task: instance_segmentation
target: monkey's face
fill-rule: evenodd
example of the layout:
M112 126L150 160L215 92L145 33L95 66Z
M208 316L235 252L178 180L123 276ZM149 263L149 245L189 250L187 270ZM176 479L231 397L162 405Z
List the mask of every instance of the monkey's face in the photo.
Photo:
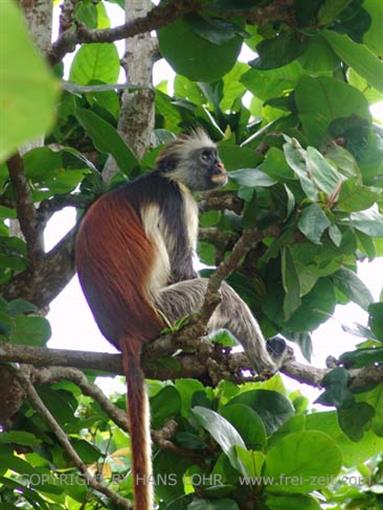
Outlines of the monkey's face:
M193 191L204 191L220 187L226 184L228 180L228 175L218 155L216 147L205 147L195 150L189 157L189 163L188 182L184 183Z

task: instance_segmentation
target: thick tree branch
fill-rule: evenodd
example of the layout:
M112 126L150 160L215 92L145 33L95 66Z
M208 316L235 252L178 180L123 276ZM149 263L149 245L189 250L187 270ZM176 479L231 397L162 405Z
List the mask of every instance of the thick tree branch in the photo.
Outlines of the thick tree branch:
M19 154L16 154L7 160L7 165L11 182L15 193L15 202L17 214L21 229L27 244L28 258L34 267L43 253L43 240L37 229L36 211L34 207L30 188L24 172L23 160Z
M15 362L42 367L54 366L96 370L106 373L123 375L121 354L99 353L93 352L43 348L16 345L0 341L0 362ZM163 380L188 377L211 383L208 358L203 363L197 355L191 354L177 356L173 359L178 362L178 366L170 367L161 365L161 355L169 357L169 352L173 344L171 336L165 336L147 345L143 359L143 365L146 377ZM230 353L227 349L220 350L214 345L203 339L199 341L206 343L209 354L220 366L220 377L240 383L258 379L253 374L250 364L245 354L241 352ZM314 367L297 362L293 359L288 359L280 371L295 380L316 387L320 387L322 379L332 369ZM370 384L375 384L383 382L383 366L348 370L351 388L360 388Z
M30 301L39 308L45 308L62 290L74 275L74 240L77 227L74 227L51 251L47 253L43 259L39 261L32 271L28 270L18 274L10 281L0 286L0 292L5 299L9 300L20 298Z
M45 405L41 399L29 378L22 370L15 370L15 374L22 386L32 406L50 428L55 435L58 441L68 456L83 475L87 483L90 487L106 496L116 505L127 510L131 510L131 506L128 500L122 497L100 482L90 474L86 465L73 447L64 431Z
M236 192L230 191L223 192L219 191L211 191L203 194L203 198L199 203L199 209L202 213L208 210L229 210L234 212L239 215L242 213L244 202L243 200L239 198Z
M114 28L91 30L82 25L73 26L62 33L53 45L47 56L48 60L52 66L60 62L67 53L74 51L76 44L87 43L112 42L130 37L157 29L174 21L182 15L196 10L200 3L198 0L173 0L167 3L155 6L147 15Z

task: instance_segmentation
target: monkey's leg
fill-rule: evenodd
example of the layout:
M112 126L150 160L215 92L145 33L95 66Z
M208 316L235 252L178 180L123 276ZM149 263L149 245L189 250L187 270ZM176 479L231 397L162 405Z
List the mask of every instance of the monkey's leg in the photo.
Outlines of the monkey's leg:
M243 347L252 364L258 373L275 372L277 367L267 351L265 340L258 324L247 305L229 285L223 282L220 289L222 298L208 323L209 332L224 328L230 331L237 339ZM187 280L177 283L160 290L155 299L155 304L172 323L187 315L198 312L201 308L206 291L208 281L205 277L200 279Z

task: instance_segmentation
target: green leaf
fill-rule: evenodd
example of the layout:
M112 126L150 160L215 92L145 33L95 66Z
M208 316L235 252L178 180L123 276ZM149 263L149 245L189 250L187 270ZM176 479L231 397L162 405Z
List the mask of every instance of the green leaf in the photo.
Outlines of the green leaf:
M330 238L336 247L340 247L342 240L342 234L340 230L336 224L329 226L328 233Z
M0 3L0 19L5 20L0 31L0 101L2 112L2 119L0 123L0 162L5 161L20 145L46 133L52 126L55 114L55 104L58 97L59 88L58 83L51 73L43 59L36 49L29 35L23 14L15 2L9 0L5 0Z
M324 4L321 7L318 14L318 20L321 25L326 25L332 22L336 17L350 4L351 0L326 0Z
M331 122L338 118L354 115L370 121L369 107L368 102L361 92L347 84L336 79L323 76L316 78L305 76L300 79L295 91L295 99L298 110L299 116L303 124L304 132L308 139L310 144L319 147L328 140L330 136L327 130Z
M368 30L363 37L364 42L368 47L371 50L377 55L380 56L383 54L383 40L381 30L382 25L383 27L383 5L381 0L365 0L363 4L363 8L370 14L371 24Z
M241 404L234 404L224 407L221 412L221 415L233 425L240 434L242 438L245 442L248 449L253 450L260 450L264 448L266 444L266 431L262 420L258 414L251 407Z
M97 149L113 156L121 171L129 176L133 170L139 166L138 161L130 149L125 143L113 126L92 111L82 108L76 108L75 115L81 124L91 137Z
M366 310L368 309L369 305L373 302L373 298L369 290L366 286L358 277L356 273L346 268L342 268L332 276L334 282L337 287L350 299Z
M345 368L337 367L326 374L321 383L325 390L316 400L315 402L324 405L339 407L350 405L353 403L353 396L351 391L349 390L348 385L349 376L348 372Z
M329 436L318 431L303 431L289 434L275 444L267 454L265 476L273 477L277 481L277 485L267 487L268 491L301 493L310 492L314 490L323 488L323 476L327 479L325 483L326 486L330 477L335 477L340 471L342 464L342 456L337 444ZM291 480L295 480L294 484Z
M316 202L318 199L318 191L314 182L313 181L311 176L308 172L306 164L306 152L300 145L296 139L288 139L287 142L283 146L285 157L287 162L290 167L298 177L302 187L306 195L311 201Z
M234 66L242 44L242 38L236 35L224 44L219 45L213 44L195 33L187 22L183 19L180 19L175 22L163 27L157 32L159 40L161 54L169 63L177 73L185 76L194 81L199 81L210 82L218 80Z
M331 437L341 451L343 459L343 465L347 467L355 466L361 463L375 455L380 454L383 450L383 438L380 438L371 431L367 431L359 443L356 443L349 439L340 428L338 423L337 412L316 412L305 417L305 426L307 430L319 430Z
M219 144L219 153L222 160L227 170L230 171L236 170L244 168L256 168L262 159L251 149L234 145Z
M321 244L321 237L324 232L331 224L326 215L322 210L317 204L313 204L308 207L304 208L298 223L298 227L301 232L311 241L315 244Z
M174 82L174 94L176 98L184 98L190 101L196 105L202 106L206 100L197 83L196 83L181 75L176 75Z
M232 466L244 475L246 475L240 462L234 450L234 446L240 446L245 449L246 449L245 443L233 425L222 416L212 410L201 406L197 406L192 409L193 414L197 421L204 429L208 431L215 440L220 446L229 459Z
M262 419L266 429L267 434L269 435L276 431L278 428L294 414L294 410L290 401L281 394L275 391L267 390L254 390L243 392L231 399L225 407L226 407L236 404L242 404L250 407L255 410Z
M225 44L238 34L239 28L237 25L221 19L205 18L197 14L185 15L185 20L190 26L194 33L212 43L212 44L219 45Z
M111 43L94 43L90 44L82 44L74 58L70 70L69 81L77 83L81 85L87 85L95 82L110 83L116 83L118 79L120 68L119 56L116 46Z
M19 315L14 318L14 326L9 338L10 342L15 344L35 346L44 346L51 336L51 328L49 322L44 317L27 316Z
M37 447L41 444L41 440L37 439L34 434L26 431L10 430L12 431L2 431L0 435L0 443L5 444L11 444L13 443L33 448Z
M154 428L159 428L168 420L181 412L181 398L177 389L173 386L169 385L164 388L150 400L151 412L151 423Z
M295 176L290 167L287 163L283 153L279 148L271 147L267 152L264 162L259 166L261 170L273 179L274 179L278 182L284 182L294 180Z
M306 153L306 163L308 172L319 189L326 193L327 197L332 197L340 182L344 180L344 176L338 172L336 168L315 148L308 146Z
M340 427L351 440L357 442L361 440L365 430L369 425L375 413L373 407L364 402L354 402L352 405L338 409L338 419Z
M360 212L353 212L350 216L349 223L358 230L372 237L383 237L383 215L374 209L369 209L371 210ZM347 222L347 219L343 221Z
M273 510L321 510L319 503L312 496L300 494L283 495L279 495L275 496L269 494L266 501L268 509Z
M192 502L187 506L187 510L239 510L238 504L234 500L226 498L221 498L217 500L212 500L214 499L208 500L206 499L194 498Z
M248 64L257 69L271 69L283 66L296 59L305 49L305 45L295 32L281 32L279 35L272 39L266 39L260 42L256 47L256 51L259 56Z
M288 92L294 89L299 79L304 73L304 71L301 65L298 61L293 61L287 65L274 69L269 70L251 69L244 74L241 78L241 82L245 85L247 89L253 93L256 97L265 101L266 100L284 95Z
M316 327L327 319L329 314L333 313L336 302L336 298L333 286L328 278L320 278L311 291L302 298L302 304L300 307L287 322L285 326L288 331L299 332L316 330Z
M349 179L343 183L339 196L337 204L337 209L347 212L352 212L364 210L370 208L379 198L383 198L383 194L380 190L361 185L356 179Z
M8 312L12 315L35 313L39 312L38 311L38 308L33 304L29 302L22 299L15 299L8 303Z
M281 265L282 281L285 292L283 304L284 317L287 321L301 304L300 291L300 284L297 272L291 252L288 248L283 248L281 255Z
M368 309L369 315L369 326L378 340L383 341L383 305L382 301L377 303L371 303Z
M307 71L311 74L322 74L333 71L340 63L339 59L332 49L328 42L318 33L318 34L311 37L307 40L304 53L299 57L299 61L306 71Z
M368 366L373 366L378 363L383 365L383 348L359 348L354 351L346 352L342 354L339 358L340 363L347 368L362 368Z
M227 73L222 77L223 83L223 96L220 102L220 107L224 112L232 108L235 101L239 98L243 96L246 91L246 87L241 83L241 78L244 74L249 68L249 66L242 62L237 62L233 68Z
M257 168L243 168L229 173L230 178L242 186L251 187L269 187L277 183L276 181L263 172Z
M334 31L324 30L323 35L332 47L335 52L345 63L351 67L371 85L381 92L383 92L383 62L373 53L370 50L367 46L354 42L347 34L340 34Z

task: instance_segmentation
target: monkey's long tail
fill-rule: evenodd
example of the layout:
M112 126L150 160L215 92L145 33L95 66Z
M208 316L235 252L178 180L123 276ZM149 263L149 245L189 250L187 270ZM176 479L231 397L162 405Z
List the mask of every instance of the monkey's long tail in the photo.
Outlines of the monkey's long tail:
M141 343L135 339L128 338L121 342L123 361L123 366L127 383L127 393L131 443L132 453L132 467L134 494L135 499L134 504L134 510L153 510L153 493L152 478L151 455L150 417L149 402L145 386L144 375L140 365Z

